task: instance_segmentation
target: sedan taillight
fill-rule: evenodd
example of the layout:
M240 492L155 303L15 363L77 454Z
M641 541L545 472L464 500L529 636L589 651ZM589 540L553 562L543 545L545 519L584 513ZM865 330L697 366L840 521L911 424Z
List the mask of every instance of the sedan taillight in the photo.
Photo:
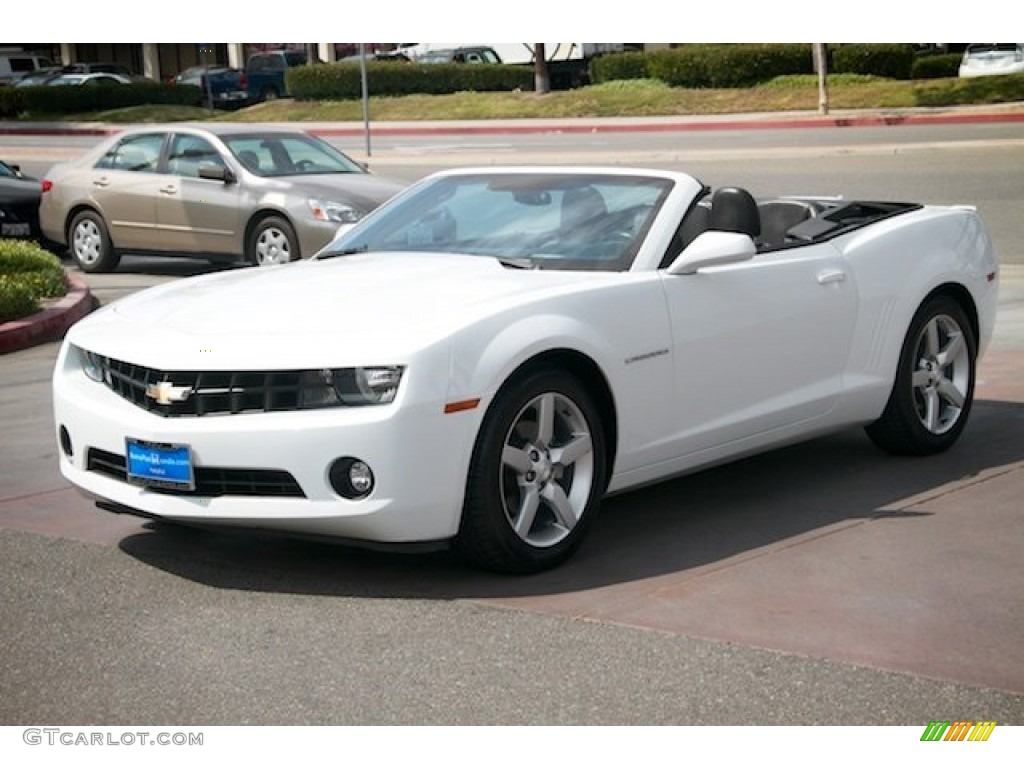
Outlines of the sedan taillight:
M53 187L53 182L47 179L43 179L41 182L41 192L44 193L51 191Z

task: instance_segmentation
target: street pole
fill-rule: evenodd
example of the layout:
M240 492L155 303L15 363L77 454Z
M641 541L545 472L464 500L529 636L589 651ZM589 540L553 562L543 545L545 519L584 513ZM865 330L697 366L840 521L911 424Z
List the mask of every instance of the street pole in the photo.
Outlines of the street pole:
M368 85L365 43L358 43L359 50L361 77L362 107L366 152L367 158L372 157L371 144L371 137L369 119Z
M826 44L820 43L813 44L815 67L818 77L818 110L820 114L827 115L829 111L828 95L827 88L827 57Z

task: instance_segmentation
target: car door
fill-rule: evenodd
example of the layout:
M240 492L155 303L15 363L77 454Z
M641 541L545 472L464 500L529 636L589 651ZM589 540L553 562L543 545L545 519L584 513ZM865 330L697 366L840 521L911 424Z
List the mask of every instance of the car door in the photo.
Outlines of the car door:
M857 301L852 275L840 253L831 244L823 243L760 254L746 262L702 269L693 275L664 274L663 284L671 323L675 356L674 451L677 456L719 447L749 438L769 442L773 432L821 420L835 405L842 389L842 376L855 321Z
M162 177L157 173L162 148L167 135L163 131L129 135L109 149L89 171L89 197L103 215L113 241L119 250L147 250L157 247L156 225L156 204Z
M205 137L187 133L173 133L169 142L166 169L157 205L157 215L162 237L173 250L189 253L227 254L237 251L242 223L240 184L236 181L200 178L198 169L205 164L227 169L227 163L217 148Z

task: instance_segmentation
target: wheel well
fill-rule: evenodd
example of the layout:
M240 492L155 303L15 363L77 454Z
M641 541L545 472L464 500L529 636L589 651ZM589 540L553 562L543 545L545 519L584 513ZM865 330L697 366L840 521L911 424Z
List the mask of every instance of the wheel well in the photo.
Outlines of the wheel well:
M594 400L603 417L601 421L607 447L607 476L611 477L617 446L617 411L610 387L606 378L598 365L589 357L577 351L569 349L553 349L542 353L526 361L515 370L507 381L512 381L541 368L553 369L568 372L580 381Z
M963 309L969 320L976 346L979 342L980 330L980 324L976 305L970 293L963 285L954 283L947 283L936 288L926 296L921 305L938 296L945 296L951 298Z
M92 206L87 204L79 204L70 209L64 223L64 231L65 245L70 247L71 243L71 225L75 218L81 213L87 211L91 212L103 219L103 215ZM110 237L111 246L113 247L113 240L109 231L109 227L106 227L108 237Z
M271 209L265 209L256 212L252 215L247 223L244 235L243 244L243 255L247 260L249 256L248 250L251 237L256 226L266 218L277 217L287 222L295 234L296 240L295 244L297 252L296 260L302 259L301 249L301 245L298 239L298 235L294 224L286 214L280 211Z

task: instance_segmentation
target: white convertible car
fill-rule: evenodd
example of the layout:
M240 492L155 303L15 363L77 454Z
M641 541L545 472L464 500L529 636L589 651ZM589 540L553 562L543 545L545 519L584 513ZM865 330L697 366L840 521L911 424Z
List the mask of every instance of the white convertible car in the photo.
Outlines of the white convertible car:
M713 191L684 173L620 168L515 167L448 171L421 181L360 222L312 260L264 269L219 273L156 287L103 308L70 329L53 375L55 418L62 474L106 509L191 524L254 527L404 547L450 543L486 568L520 573L553 567L578 548L603 496L851 425L865 425L871 439L891 453L928 454L949 448L965 428L972 402L976 361L992 336L999 268L987 230L973 207L820 198L757 199L736 186Z

